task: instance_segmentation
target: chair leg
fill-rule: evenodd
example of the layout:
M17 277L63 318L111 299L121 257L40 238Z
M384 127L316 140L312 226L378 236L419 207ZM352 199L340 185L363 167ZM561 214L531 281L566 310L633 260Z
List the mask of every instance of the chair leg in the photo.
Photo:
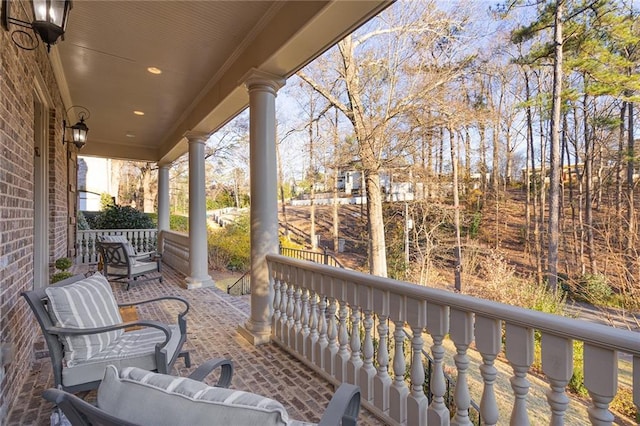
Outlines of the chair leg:
M183 350L185 351L181 351L178 356L179 358L183 358L186 369L191 367L190 355L189 351Z

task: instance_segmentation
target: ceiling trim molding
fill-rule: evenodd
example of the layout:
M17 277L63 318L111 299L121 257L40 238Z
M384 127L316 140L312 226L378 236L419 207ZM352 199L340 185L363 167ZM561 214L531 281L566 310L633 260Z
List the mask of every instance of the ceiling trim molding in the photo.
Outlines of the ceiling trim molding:
M59 90L62 98L62 101L64 105L65 111L69 109L73 104L68 84L57 46L53 45L49 53L49 57L55 79L57 81Z

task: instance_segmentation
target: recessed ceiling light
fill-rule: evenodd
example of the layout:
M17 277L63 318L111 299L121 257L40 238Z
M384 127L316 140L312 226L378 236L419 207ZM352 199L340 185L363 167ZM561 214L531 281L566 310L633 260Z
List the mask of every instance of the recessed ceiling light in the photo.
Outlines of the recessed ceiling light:
M126 137L130 138L134 138L136 137L135 133L131 132L126 132Z
M162 70L156 67L148 67L147 70L150 73L158 75L162 73Z
M142 111L136 110L132 112L136 115L143 116L145 113Z

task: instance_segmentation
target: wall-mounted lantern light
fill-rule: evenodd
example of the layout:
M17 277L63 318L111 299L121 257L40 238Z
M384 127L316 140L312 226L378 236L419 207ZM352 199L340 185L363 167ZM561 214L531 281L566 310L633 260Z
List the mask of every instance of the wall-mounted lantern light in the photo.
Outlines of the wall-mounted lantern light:
M2 0L2 8L1 13L2 17L0 23L5 30L9 31L9 24L15 25L25 28L30 28L39 35L42 40L47 46L48 52L51 45L56 43L60 36L64 34L67 24L68 14L72 6L71 0L32 0L34 21L30 22L24 21L11 16L11 7L18 6L21 2L9 0ZM26 50L33 50L37 45L30 33L22 30L16 30L12 32L11 37L15 44L19 47ZM23 36L30 40L30 44L26 45L18 38Z
M89 129L83 120L90 118L90 114L89 110L85 107L77 105L74 105L67 110L67 114L71 109L78 109L77 117L79 121L72 126L67 127L66 120L63 120L63 144L67 142L73 143L79 150L86 144L87 136ZM70 129L72 138L69 142L65 139L66 135L66 129Z

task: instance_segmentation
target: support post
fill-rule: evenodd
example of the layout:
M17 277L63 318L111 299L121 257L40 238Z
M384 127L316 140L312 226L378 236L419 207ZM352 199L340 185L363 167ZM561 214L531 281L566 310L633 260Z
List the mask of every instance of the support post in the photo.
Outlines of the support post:
M187 132L184 136L188 139L189 149L189 264L190 274L186 279L186 284L188 289L208 287L214 284L208 273L208 257L206 211L204 148L208 135L203 133L195 132Z
M249 93L250 123L250 180L251 202L250 216L251 230L251 312L249 320L239 327L240 334L255 345L270 342L273 290L265 255L278 253L277 181L275 100L277 91L286 83L281 77L253 69L243 79Z

